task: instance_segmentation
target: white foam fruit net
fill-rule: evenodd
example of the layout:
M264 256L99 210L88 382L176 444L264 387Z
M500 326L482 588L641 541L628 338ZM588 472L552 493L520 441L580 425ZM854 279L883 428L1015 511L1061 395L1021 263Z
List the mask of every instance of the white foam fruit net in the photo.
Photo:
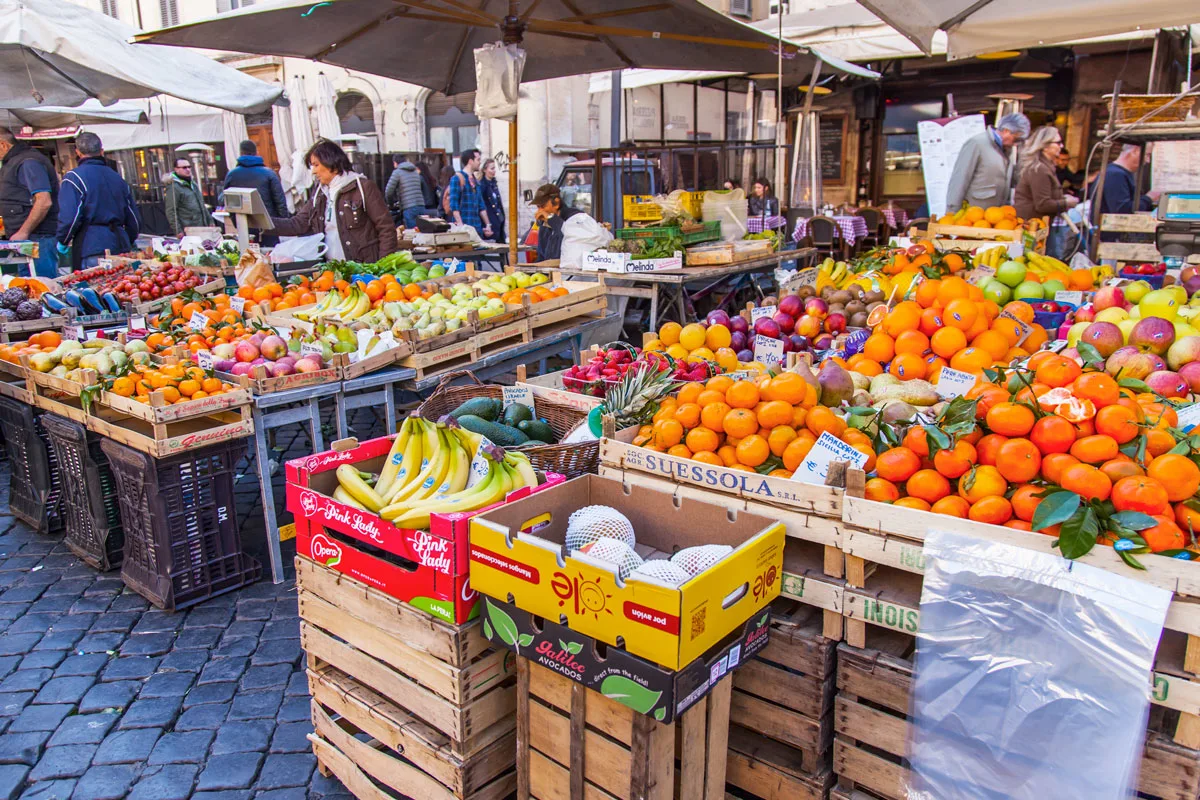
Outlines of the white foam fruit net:
M569 550L581 550L600 539L609 539L621 542L631 550L636 546L636 541L633 526L627 517L615 508L602 505L590 505L577 510L570 515L565 537L565 544Z
M691 576L695 576L712 566L734 550L730 545L703 545L683 549L675 553L670 560L684 570Z
M632 571L630 578L647 578L670 586L677 587L691 579L692 575L679 566L667 560L653 560L645 562Z
M628 578L633 571L644 564L643 559L628 545L622 541L610 538L601 538L580 548L580 551L595 559L611 563L622 580Z

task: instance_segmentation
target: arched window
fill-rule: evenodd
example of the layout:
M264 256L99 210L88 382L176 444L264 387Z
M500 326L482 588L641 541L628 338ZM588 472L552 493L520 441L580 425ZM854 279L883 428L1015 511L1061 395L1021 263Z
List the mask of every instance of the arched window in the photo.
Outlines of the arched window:
M425 110L426 128L429 148L440 149L452 154L456 154L477 145L480 119L474 114L475 92L468 92L450 96L435 91L427 97Z
M342 134L374 134L376 129L375 124L373 105L366 96L358 92L350 91L339 95L335 104L335 109L340 122Z

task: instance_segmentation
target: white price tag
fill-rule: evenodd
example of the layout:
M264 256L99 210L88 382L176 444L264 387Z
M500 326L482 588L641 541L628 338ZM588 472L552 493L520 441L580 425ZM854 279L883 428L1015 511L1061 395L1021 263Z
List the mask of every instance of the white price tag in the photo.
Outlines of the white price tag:
M774 316L777 311L777 306L763 306L750 309L751 319L752 323L762 318L769 318Z
M830 464L839 461L848 461L855 469L864 466L869 456L834 437L829 432L823 432L793 475L793 479L813 484L824 485Z
M1025 250L1024 243L1021 241L1007 243L1007 251L1010 259L1015 259L1023 255Z
M754 370L740 370L728 373L728 377L735 381L752 380L756 378L760 373Z
M79 342L86 341L84 330L82 325L74 324L69 324L64 326L63 333L63 338Z
M804 269L799 271L796 278L796 285L801 286L807 285L812 286L816 284L818 273L818 268L814 267Z
M796 271L777 267L774 271L774 277L776 282L781 288L796 276Z
M1118 277L1113 277L1106 281L1105 286L1118 286L1127 282L1127 279L1122 278Z
M198 311L194 311L189 320L189 327L196 331L201 331L209 325L209 319L202 313Z
M935 388L939 397L947 399L963 395L976 384L976 375L952 369L944 366L941 370Z
M967 276L967 282L973 285L980 286L995 275L996 270L989 266L980 265L972 269Z
M782 341L761 335L755 335L753 351L756 360L766 364L781 364L784 360L784 346Z
M1080 291L1056 291L1054 298L1054 302L1068 303L1078 307L1083 303L1083 293Z
M108 269L113 267L112 259L102 258L97 260L97 266L101 268Z
M129 330L146 330L146 319L142 316L134 316L130 318L129 325Z
M1015 322L1020 332L1019 340L1015 346L1018 346L1025 341L1032 332L1032 327L1009 312L1004 310L998 317L1005 318Z
M394 335L391 330L385 330L379 334L381 344L388 349L390 349L396 346Z
M1177 415L1178 417L1178 428L1188 434L1196 426L1200 423L1200 403L1195 403L1179 410Z
M197 351L197 363L199 367L206 370L210 370L214 369L215 361L214 357L211 351L205 350Z
M95 339L100 338L100 330L94 329L86 332L86 340L90 341Z
M476 485L486 478L489 472L491 461L483 453L483 448L492 446L492 442L484 436L473 456L470 466L467 488L470 488Z
M230 308L239 313L243 313L246 303L246 299L240 296L234 295L230 301Z
M302 342L300 348L301 356L315 355L319 356L323 356L323 349L320 343L313 342Z
M532 388L528 386L502 386L502 392L503 408L507 408L512 405L517 404L521 404L533 409L535 408Z

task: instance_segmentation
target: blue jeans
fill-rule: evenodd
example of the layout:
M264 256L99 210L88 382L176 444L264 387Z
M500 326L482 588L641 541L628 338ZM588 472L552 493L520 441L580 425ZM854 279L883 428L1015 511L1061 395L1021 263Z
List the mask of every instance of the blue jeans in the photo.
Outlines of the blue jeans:
M56 249L56 241L54 237L35 237L31 239L39 244L39 256L32 261L32 265L34 276L48 278L57 278L57 271L58 255Z
M412 228L416 227L417 221L417 217L424 213L424 209L419 209L414 207L403 209L402 216L403 225L407 228Z

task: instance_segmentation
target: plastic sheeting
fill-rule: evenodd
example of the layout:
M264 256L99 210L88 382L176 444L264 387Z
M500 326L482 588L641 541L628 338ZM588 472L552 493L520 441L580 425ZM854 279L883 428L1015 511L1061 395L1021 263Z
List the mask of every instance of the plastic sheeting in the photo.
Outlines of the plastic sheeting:
M517 116L520 83L526 60L526 52L516 45L489 44L474 50L476 77L475 114L482 119L498 119L508 122L514 121Z
M925 570L913 692L910 800L976 799L985 800L1114 800L1133 796L1149 707L1149 677L1171 592L1064 558L956 533L933 531L925 541Z

